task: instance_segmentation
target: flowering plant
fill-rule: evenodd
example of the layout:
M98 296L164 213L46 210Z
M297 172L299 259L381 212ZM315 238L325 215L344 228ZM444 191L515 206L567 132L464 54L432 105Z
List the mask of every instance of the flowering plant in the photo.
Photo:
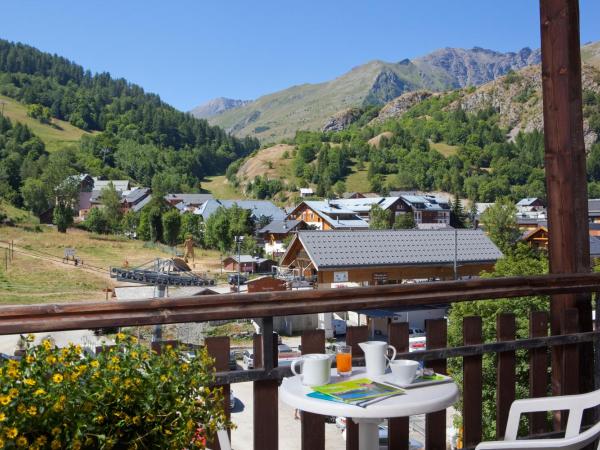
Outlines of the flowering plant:
M59 449L163 449L206 448L206 442L215 436L217 430L231 426L224 413L222 389L209 387L214 380L213 362L205 350L198 351L194 358L184 358L183 354L169 346L159 355L138 343L136 338L119 333L116 338L117 346L107 347L97 356L86 355L79 346L74 345L61 349L55 348L49 340L42 341L41 345L33 346L31 336L21 361L9 360L0 363L0 448Z

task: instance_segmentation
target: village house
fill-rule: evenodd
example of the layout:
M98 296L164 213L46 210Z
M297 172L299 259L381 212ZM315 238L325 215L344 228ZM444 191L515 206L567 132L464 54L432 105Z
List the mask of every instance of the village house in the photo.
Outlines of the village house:
M228 209L236 205L239 207L250 211L253 220L258 221L263 218L267 218L270 220L283 220L287 217L285 211L273 204L272 202L264 200L224 200L210 199L206 201L199 207L194 210L194 214L200 215L203 219L205 221L221 207Z
M231 272L238 272L238 266L239 268L239 272L246 273L268 273L272 271L272 267L276 264L273 260L251 255L234 255L223 259L223 270Z
M314 192L312 188L301 188L299 189L300 197L303 198L310 197L314 195Z
M368 228L368 223L355 212L345 207L336 205L330 201L303 201L289 213L288 219L299 220L318 230L347 229L363 229Z
M362 219L369 222L371 209L376 205L385 211L390 211L390 227L396 216L407 213L411 213L411 210L408 204L404 201L402 197L359 197L355 198L329 200L330 204L339 206L341 208L345 208L354 212Z
M400 197L413 214L414 220L417 225L427 223L433 224L450 225L450 205L444 200L431 195L402 195Z
M533 230L526 231L521 238L522 241L534 248L545 251L548 251L548 243L549 237L547 225L540 226ZM590 258L593 266L595 262L600 256L600 226L591 226L596 224L590 224L589 240L590 252Z
M588 214L589 222L592 223L600 223L600 199L588 199Z
M456 259L456 277L477 276L484 270L492 270L496 261L502 257L502 253L481 230L459 229L461 230L366 230L325 232L299 231L282 259L281 266L297 269L302 276L316 276L318 288L334 288L348 286L359 286L400 283L405 280L422 279L451 279L455 278L454 267Z
M274 220L257 231L257 237L263 241L265 253L272 258L276 258L282 255L285 251L285 245L284 241L302 229L306 229L307 225L302 220Z
M491 271L497 260L504 255L481 230L414 230L300 231L281 260L281 266L294 270L300 276L316 278L317 288L323 289L380 285L432 280L450 280L456 278L477 276L484 270ZM346 320L355 325L361 324L360 315L373 319L369 323L372 335L387 329L387 324L403 317L398 311L388 312L339 311L335 313L319 314L318 323L328 336L333 335L333 318ZM430 312L420 312L418 316L431 318L443 316L445 307L441 306Z
M195 209L203 205L206 201L211 200L214 198L212 194L196 194L174 193L168 193L164 198L168 203L174 206L182 212L191 211L193 212Z

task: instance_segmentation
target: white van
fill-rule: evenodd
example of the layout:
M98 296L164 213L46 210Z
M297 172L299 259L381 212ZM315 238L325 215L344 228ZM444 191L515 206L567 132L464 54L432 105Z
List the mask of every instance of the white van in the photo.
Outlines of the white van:
M332 322L333 329L333 333L334 337L342 335L346 335L347 326L346 321L339 319L333 319Z

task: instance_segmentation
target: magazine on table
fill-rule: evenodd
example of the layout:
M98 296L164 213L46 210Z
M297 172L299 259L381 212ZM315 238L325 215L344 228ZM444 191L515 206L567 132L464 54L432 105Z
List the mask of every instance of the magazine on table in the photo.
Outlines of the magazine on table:
M381 400L394 396L403 394L406 392L401 388L382 383L376 382L367 378L363 378L313 387L315 392L307 394L311 397L364 407Z

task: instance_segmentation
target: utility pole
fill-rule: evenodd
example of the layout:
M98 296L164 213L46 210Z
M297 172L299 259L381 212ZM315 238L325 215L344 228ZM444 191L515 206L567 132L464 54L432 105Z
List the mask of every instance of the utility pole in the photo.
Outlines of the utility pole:
M457 266L458 252L458 245L457 241L458 231L455 227L454 232L454 258L453 265L454 275L454 279L457 280L458 278L458 270Z
M238 266L237 287L237 291L239 294L240 290L240 286L241 268L241 245L244 238L244 236L235 236L235 243L237 244L238 256Z

